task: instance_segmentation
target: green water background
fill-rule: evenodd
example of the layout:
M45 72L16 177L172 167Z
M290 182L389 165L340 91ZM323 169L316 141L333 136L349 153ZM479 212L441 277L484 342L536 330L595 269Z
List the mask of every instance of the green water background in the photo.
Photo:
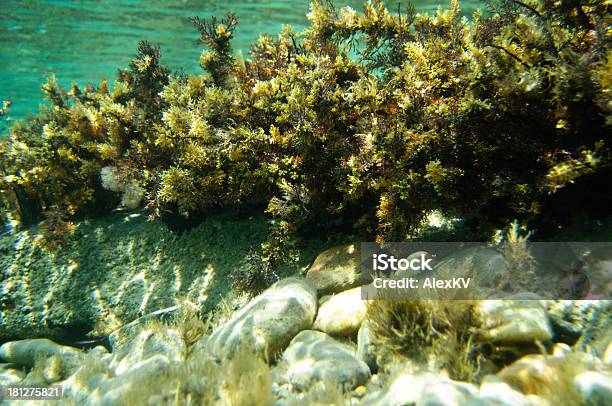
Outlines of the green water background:
M43 101L40 85L54 72L61 84L68 87L72 81L83 87L88 82L98 83L102 79L114 79L117 68L126 66L136 51L138 41L143 39L161 46L163 63L173 70L182 69L188 73L199 73L198 59L203 47L197 41L198 35L187 18L197 15L203 17L213 15L222 16L228 11L235 12L240 19L233 44L236 50L248 51L249 45L262 33L278 33L283 25L290 24L297 30L305 28L308 22L306 16L310 0L223 0L1 0L3 14L0 18L0 101L10 97L13 102L8 120L18 119L35 112ZM434 0L418 0L413 2L418 12L433 12L439 7L448 7L449 2ZM477 8L482 6L481 1L462 1L461 5L463 13L468 16ZM364 0L335 0L337 6L349 5L361 12ZM395 10L399 2L387 1L389 8ZM404 8L407 2L403 0L399 4Z

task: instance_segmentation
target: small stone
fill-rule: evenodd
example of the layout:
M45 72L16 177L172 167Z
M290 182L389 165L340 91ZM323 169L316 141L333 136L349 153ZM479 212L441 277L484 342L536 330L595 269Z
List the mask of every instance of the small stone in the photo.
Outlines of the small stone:
M612 297L612 250L610 246L607 246L592 250L582 258L583 270L588 276L590 289L587 298L608 298Z
M356 358L351 348L333 339L326 334L318 331L307 330L301 332L296 336L283 354L283 358L288 366L287 372L289 382L299 390L304 390L317 382L321 382L325 384L336 384L346 389L351 389L366 383L371 374L367 365Z
M478 391L474 385L462 382L454 381L442 376L436 375L428 372L415 374L408 372L403 372L398 375L384 392L375 392L365 397L361 404L366 405L389 406L419 405L428 406L443 406L458 405L465 401L474 397Z
M362 324L358 332L357 339L357 358L367 364L372 372L376 372L378 368L377 362L376 358L375 347L371 331L367 319Z
M175 329L170 328L150 329L144 328L134 337L128 342L119 347L112 357L110 366L116 375L121 375L129 371L137 365L141 364L143 361L156 355L163 355L170 361L180 362L185 351L184 343L179 332Z
M340 293L333 296L322 304L318 312L313 328L332 335L343 335L341 336L353 335L357 333L366 315L366 305L367 301L361 299L361 288L357 287Z
M8 342L0 346L0 360L21 365L28 367L33 367L37 358L42 358L46 359L56 355L64 359L74 359L82 355L82 351L75 348L61 345L47 339L27 339L23 340Z
M87 352L88 354L95 355L101 357L102 357L109 354L109 352L107 348L103 346L99 345L101 346L97 346L91 349Z
M385 395L383 404L388 405L394 405L415 404L419 399L426 381L436 379L435 375L431 374L414 375L410 373L403 373L394 379Z
M609 405L612 404L612 376L608 374L591 371L578 374L574 379L574 386L583 398L586 405L591 406Z
M483 246L478 246L460 250L444 257L435 268L436 275L451 275L458 277L469 277L474 275L478 275L478 283L480 287L487 287L496 288L499 281L507 274L506 262L502 254L496 249Z
M154 381L155 377L162 375L170 364L168 358L160 354L155 355L134 365L127 373L103 382L101 386L90 396L91 404L97 404L105 406L111 406L121 404L120 401L125 398L127 393L139 393L138 387L145 382L149 383Z
M598 353L603 354L609 341L608 337L612 334L612 318L608 317L612 309L612 301L604 300L559 300L557 301L548 301L548 313L554 333L554 342L563 342L582 350L589 346Z
M488 340L495 343L514 344L523 344L539 342L549 342L552 338L552 332L546 312L540 303L536 301L518 301L496 300L479 301L477 309L485 324L484 339Z
M104 368L96 368L92 370L91 365L84 365L73 374L61 382L63 389L63 396L77 404L95 404L99 403L99 399L103 396L99 389L112 378L110 374L107 374L108 370ZM101 367L104 364L96 364Z
M356 388L355 389L353 392L354 397L361 398L366 394L367 390L365 386L361 385Z
M26 376L25 371L21 369L15 364L0 364L0 385L12 385L17 384L23 380Z
M544 395L548 393L555 393L557 387L563 383L559 380L571 373L599 368L602 362L589 354L578 352L571 352L556 356L535 354L525 356L498 372L497 376L513 387L519 389L522 393L529 394Z
M567 344L563 343L556 343L553 348L552 354L556 357L561 357L572 352L572 349Z
M438 379L428 383L424 386L419 399L416 403L416 406L459 406L477 394L477 390L475 386L467 383L452 381L448 379Z
M376 374L373 374L370 380L370 382L371 384L380 386L382 384L381 380L380 375Z
M489 404L493 404L497 406L530 406L531 404L530 400L523 394L513 389L506 383L501 380L497 377L490 375L484 378L479 391L478 398L485 401Z
M603 359L604 364L608 366L608 367L612 367L612 340L608 345L604 354Z

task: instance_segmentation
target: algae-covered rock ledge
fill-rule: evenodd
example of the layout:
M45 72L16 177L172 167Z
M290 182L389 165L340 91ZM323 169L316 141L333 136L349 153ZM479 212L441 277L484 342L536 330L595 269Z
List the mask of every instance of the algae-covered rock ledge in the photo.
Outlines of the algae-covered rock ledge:
M223 300L231 303L232 279L243 266L248 252L266 239L267 219L256 215L235 216L230 213L211 217L195 228L182 234L173 233L160 223L148 222L142 212L120 212L111 216L80 223L63 250L47 252L40 244L40 229L35 228L13 235L6 235L0 239L2 247L0 258L2 300L0 304L0 341L23 338L44 337L72 341L85 341L104 336L143 315L174 306L181 300L190 300L204 313L215 308ZM312 251L306 258L314 256Z

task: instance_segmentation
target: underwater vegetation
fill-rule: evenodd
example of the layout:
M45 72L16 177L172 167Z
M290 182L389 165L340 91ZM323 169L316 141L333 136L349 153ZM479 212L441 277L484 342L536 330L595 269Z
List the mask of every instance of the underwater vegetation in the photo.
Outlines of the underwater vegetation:
M485 359L483 351L484 344L476 342L477 330L481 323L473 307L473 303L458 301L439 302L425 301L389 301L381 300L368 303L368 319L371 330L379 347L388 353L380 356L408 357L426 363L428 358L435 354L438 358L437 362L447 369L450 377L459 380L474 381L482 372L480 363Z
M192 19L206 49L200 57L203 75L172 73L160 64L160 48L141 41L136 58L119 73L111 91L108 82L63 90L52 76L42 89L50 104L36 116L13 125L0 143L0 203L4 220L27 225L42 221L49 247L60 245L77 218L106 213L120 205L130 208L145 206L151 217L171 224L179 219L196 221L208 212L229 207L258 207L272 216L270 234L260 253L252 254L254 271L265 274L290 253L293 239L307 230L348 230L382 241L409 239L432 211L466 220L474 230L489 230L514 220L556 225L568 220L568 210L608 210L611 161L609 138L612 123L610 3L604 0L576 1L503 1L490 3L490 14L476 13L469 21L461 16L458 2L434 15L417 14L412 7L391 12L381 1L367 2L360 13L348 7L338 9L327 1L313 1L308 18L311 26L300 34L287 27L277 37L262 35L245 58L233 53L231 43L238 18L229 12L223 19ZM266 285L274 279L255 275L248 285Z

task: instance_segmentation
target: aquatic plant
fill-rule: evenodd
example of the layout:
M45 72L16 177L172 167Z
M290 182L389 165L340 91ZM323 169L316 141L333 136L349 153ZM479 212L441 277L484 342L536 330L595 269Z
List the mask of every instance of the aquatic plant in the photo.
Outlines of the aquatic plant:
M161 103L158 93L167 81L167 71L159 65L159 49L142 42L139 46L139 53L127 70L119 72L114 91L110 92L105 80L97 87L90 84L82 91L74 84L69 92L59 86L53 75L43 87L43 91L51 106L43 108L39 115L14 125L3 140L0 152L2 166L1 203L7 218L28 226L42 219L49 247L61 244L64 236L73 229L72 220L78 217L103 213L117 206L119 196L105 190L100 177L101 168L111 163L116 169L117 181L130 186L123 189L123 204L133 207L138 199L140 183L146 181L150 146L146 149L142 146L149 135L151 122L159 119Z
M344 390L340 385L328 382L323 382L319 381L315 383L305 391L301 393L290 392L286 399L282 399L290 406L297 406L303 404L307 404L315 406L325 406L330 405L347 406L352 404L350 397L351 393Z
M6 116L6 114L8 114L9 109L12 103L11 99L7 99L2 103L2 107L0 107L0 121L3 120L4 116Z
M198 29L201 36L201 41L212 51L207 51L203 52L200 58L200 63L201 67L210 73L215 84L223 86L230 73L234 59L232 54L231 41L235 27L239 21L233 13L228 12L226 17L218 23L217 18L213 16L208 20L202 20L198 17L193 17L192 22Z
M188 405L217 404L233 406L244 405L273 405L274 398L272 394L272 375L271 368L266 361L245 347L239 347L231 359L225 360L221 364L204 348L189 353L184 360L161 368L150 374L140 374L137 385L130 385L121 397L122 404L141 404L144 398L147 402L163 405Z
M169 222L180 217L195 221L210 211L235 206L264 208L271 217L270 236L260 253L271 269L291 256L291 242L307 232L349 231L380 240L403 240L418 231L429 212L466 220L473 231L489 231L511 222L558 224L565 220L554 207L579 208L586 195L603 206L611 198L604 185L609 176L612 162L608 137L611 123L610 76L610 6L606 1L568 2L506 0L492 3L489 17L477 12L470 21L461 16L458 2L432 15L416 13L412 8L390 12L380 0L366 3L361 14L348 7L337 9L327 1L313 1L308 17L311 26L299 34L286 27L277 37L263 36L252 45L248 59L233 55L231 42L238 19L231 13L222 19L192 19L207 50L200 57L204 75L171 74L159 63L160 49L143 42L129 68L120 71L111 93L106 82L65 91L52 78L43 88L51 105L36 117L13 127L1 148L1 200L5 215L27 225L46 218L54 241L71 228L65 226L79 216L94 215L116 207L123 192L103 189L99 170L114 166L119 182L142 189L151 218ZM123 196L125 206L136 207L140 193Z
M430 361L430 357L434 356L437 368L446 370L452 379L476 381L484 374L482 363L485 359L486 344L478 341L478 332L482 324L474 308L474 303L467 301L438 301L418 300L412 301L376 300L367 303L367 318L378 353L379 362L386 363L395 362L399 359L408 359L422 366L427 366Z
M522 288L527 288L525 280L525 276L531 276L536 272L537 262L531 253L527 244L532 232L527 230L525 226L520 225L515 221L505 230L499 230L497 234L494 238L500 245L500 250L504 258L506 271L502 276L498 284L500 288L506 285L516 284Z
M259 252L253 250L247 254L244 263L243 269L233 275L234 281L234 285L239 291L255 295L260 293L279 279L269 258L263 258Z
M582 398L574 381L577 375L588 370L588 359L583 352L569 352L563 356L540 355L528 355L500 371L499 375L510 385L526 394L537 395L545 399L552 404L567 405L577 405L594 404L598 402L587 402Z

